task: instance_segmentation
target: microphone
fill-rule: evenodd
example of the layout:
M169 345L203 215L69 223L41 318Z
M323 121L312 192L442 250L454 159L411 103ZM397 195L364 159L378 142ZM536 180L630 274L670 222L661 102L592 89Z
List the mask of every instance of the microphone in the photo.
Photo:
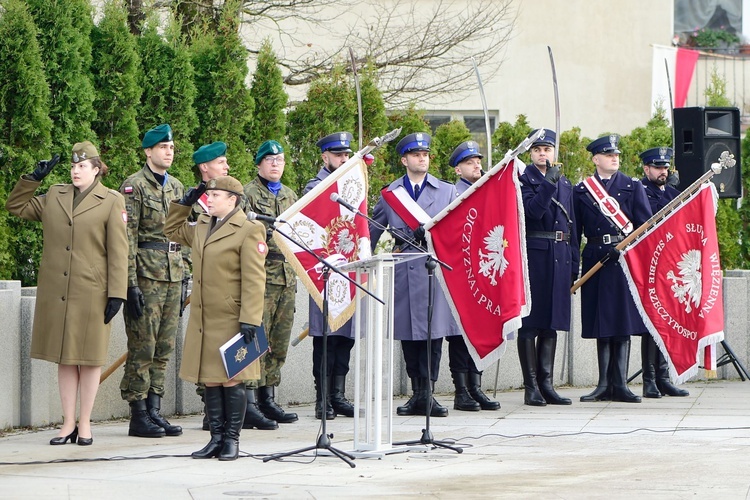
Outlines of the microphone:
M247 220L251 221L256 220L262 221L271 224L278 222L286 224L287 222L281 219L256 213L248 210L247 215Z
M360 211L347 202L341 197L336 193L332 193L330 196L330 200L334 202L338 203L346 208L357 215Z

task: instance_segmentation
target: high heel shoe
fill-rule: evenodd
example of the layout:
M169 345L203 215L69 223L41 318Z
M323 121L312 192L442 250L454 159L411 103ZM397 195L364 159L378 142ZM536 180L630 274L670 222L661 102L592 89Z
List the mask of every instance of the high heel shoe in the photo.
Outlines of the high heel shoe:
M69 435L65 436L52 438L50 441L50 445L62 445L66 444L69 439L72 444L76 444L77 440L78 432L77 426Z
M89 438L84 438L79 436L77 439L77 444L80 446L88 446L93 444L93 435Z

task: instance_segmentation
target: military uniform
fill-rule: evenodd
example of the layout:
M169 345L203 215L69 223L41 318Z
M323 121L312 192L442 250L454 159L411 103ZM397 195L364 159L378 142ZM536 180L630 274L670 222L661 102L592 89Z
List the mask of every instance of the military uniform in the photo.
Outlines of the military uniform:
M263 321L269 344L269 351L263 358L261 364L261 375L259 381L250 383L249 388L258 388L258 406L266 417L281 423L289 423L297 420L297 413L285 413L274 401L274 388L280 384L281 376L280 371L286 359L295 312L296 274L281 252L272 235L272 230L268 228L268 252L265 263L266 281ZM297 195L289 188L279 182L279 191L275 195L269 188L269 181L258 176L244 186L248 209L258 214L273 217L277 217L297 201ZM280 154L284 151L276 141L268 141L262 145L256 158L257 165L264 156L273 153L266 144L270 143Z
M260 223L249 221L236 204L230 211L226 205L220 205L220 216L202 215L196 224L188 220L193 199L189 195L178 203L173 202L164 232L179 242L191 246L194 252L194 285L193 298L180 373L180 377L188 381L206 383L205 395L206 407L211 433L211 441L201 450L193 454L193 458L211 458L217 455L220 460L238 459L239 440L247 405L245 384L229 381L218 350L239 331L246 332L262 323L263 306L260 301L265 285L264 265L267 248L264 228ZM206 189L223 191L242 199L242 183L228 175L207 180ZM259 361L255 361L237 375L237 381L259 376ZM250 334L245 334L245 342L251 342Z
M612 258L583 285L581 303L582 337L596 339L599 369L599 383L594 393L581 397L581 401L607 400L611 399L629 402L641 402L627 387L627 365L630 346L630 336L646 333L646 329L638 313L629 290L624 273L616 259ZM576 234L585 236L587 242L581 254L583 275L625 238L613 225L612 221L603 214L598 204L592 198L582 182L574 188L574 198ZM594 176L602 183L607 194L615 199L624 214L636 229L650 218L651 211L643 184L617 171L609 179L602 181L598 174ZM592 154L619 154L617 147L619 136L597 138L588 147Z
M463 411L496 410L500 408L499 402L490 400L481 388L482 371L478 370L469 352L463 337L460 332L456 335L451 335L446 337L449 353L449 365L455 389L454 404L454 409ZM448 160L450 166L456 169L457 174L461 175L459 165L466 160L474 158L482 159L483 155L479 152L479 145L474 141L465 141L455 148ZM473 183L461 176L455 184L457 194L461 196Z
M184 196L184 187L178 179L166 174L161 183L147 164L140 170L126 179L119 189L124 196L128 219L129 252L128 257L128 288L138 287L143 295L143 313L139 318L132 316L126 309L125 324L128 341L128 354L120 387L122 398L136 408L143 406L131 404L147 400L149 409L158 403L164 392L164 380L167 364L174 349L179 320L179 314L182 280L189 273L190 250L177 243L168 241L163 232L170 202ZM137 423L132 417L130 435L150 434L142 437L159 437L153 426L147 426L154 432L139 432L140 424L149 424L145 419ZM172 426L166 435L179 435L183 431L177 426ZM171 141L171 128L167 139Z
M650 334L644 334L641 340L642 371L643 385L643 396L649 398L659 398L664 395L684 397L689 395L689 391L677 387L671 383L667 361L657 346ZM664 207L679 194L678 190L667 184L661 186L652 181L645 175L641 181L645 188L649 203L654 214ZM669 168L673 152L672 148L662 147L646 150L639 155L644 165L650 168Z
M428 402L426 398L429 387L425 388L427 384L434 384L438 377L443 337L458 334L458 328L450 312L447 301L436 279L432 280L433 292L433 315L431 325L431 346L426 345L428 325L427 321L429 282L426 266L427 257L422 257L396 265L394 281L394 338L401 341L408 376L411 378L414 397L396 412L402 415L423 414ZM455 186L427 174L423 180L417 196L407 175L394 181L385 189L392 191L402 185L418 204L432 218L458 197ZM373 219L379 224L401 232L413 239L414 233L381 196L373 209ZM429 135L423 134L410 134L400 141L397 150L403 155L411 151L429 150ZM369 228L373 253L383 230L371 223ZM415 253L415 249L397 237L394 252ZM447 409L432 401L433 416L447 416ZM409 142L426 144L409 150ZM430 355L431 373L427 369L427 359ZM422 136L425 140L416 140L418 135ZM440 415L435 413L441 408Z
M557 340L557 330L568 331L570 327L571 301L570 286L573 278L578 275L579 261L579 244L575 231L572 186L568 179L558 174L556 167L550 167L548 179L534 164L529 164L520 178L525 216L526 240L532 308L529 315L523 318L517 343L525 390L524 403L534 406L542 406L546 404L571 404L571 400L558 395L553 386L554 359ZM545 146L554 148L556 136L554 131L545 128L545 135L533 143L531 148Z
M353 405L345 398L346 377L349 371L350 355L351 350L354 345L353 319L351 319L337 330L328 332L327 345L327 365L326 374L329 385L327 392L326 419L334 419L337 413L352 417L354 413ZM309 334L312 338L313 346L313 376L316 388L316 418L321 418L322 412L322 393L320 387L323 347L323 314L311 296L309 302ZM321 138L316 144L322 152L329 151L335 153L342 152L351 153L350 145L353 138L350 132L338 132ZM309 180L303 191L305 195L332 173L325 166L320 169L315 178Z

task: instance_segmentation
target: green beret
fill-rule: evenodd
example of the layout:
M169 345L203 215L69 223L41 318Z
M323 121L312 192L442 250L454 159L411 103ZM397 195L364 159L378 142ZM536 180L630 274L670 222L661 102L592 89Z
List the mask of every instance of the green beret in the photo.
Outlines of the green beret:
M221 156L226 156L227 146L224 142L218 141L211 144L204 145L194 152L192 157L195 164L197 165L209 162Z
M99 154L96 148L92 143L88 141L77 143L73 146L71 159L73 163L78 163L88 159L99 157Z
M150 148L161 142L168 142L173 140L173 135L171 127L167 124L162 124L149 130L145 133L142 142L142 148L145 149Z
M258 165L262 160L265 156L279 154L284 152L284 150L280 143L274 140L268 140L263 143L260 147L256 155L255 160L255 164Z
M209 180L206 185L206 190L221 190L226 191L241 197L243 194L243 187L240 181L230 176L221 176L214 179Z

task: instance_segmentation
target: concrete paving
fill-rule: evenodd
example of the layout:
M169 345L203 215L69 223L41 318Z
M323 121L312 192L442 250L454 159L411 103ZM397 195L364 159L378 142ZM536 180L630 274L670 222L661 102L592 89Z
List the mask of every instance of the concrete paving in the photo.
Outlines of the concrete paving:
M498 393L502 407L499 411L463 412L452 410L452 395L438 395L438 400L451 406L449 417L430 420L434 438L448 441L464 451L460 454L442 448L385 455L383 459L357 458L353 469L338 458L311 452L281 461L261 462L264 456L315 444L320 426L310 405L293 407L300 415L298 423L283 425L276 431L243 430L241 437L242 458L233 462L191 459L188 455L208 442L208 433L200 429L201 415L170 419L185 429L183 436L154 439L127 437L127 421L95 423L93 447L47 445L57 430L13 431L0 438L0 498L47 499L114 499L153 498L176 499L244 499L403 498L559 498L647 498L670 499L697 498L750 499L750 382L718 380L689 383L690 397L644 400L642 404L577 402L589 389L560 389L561 393L575 399L572 406L527 407L522 404L522 391ZM327 425L335 448L352 450L353 419L338 417ZM394 441L421 438L424 417L394 417Z

